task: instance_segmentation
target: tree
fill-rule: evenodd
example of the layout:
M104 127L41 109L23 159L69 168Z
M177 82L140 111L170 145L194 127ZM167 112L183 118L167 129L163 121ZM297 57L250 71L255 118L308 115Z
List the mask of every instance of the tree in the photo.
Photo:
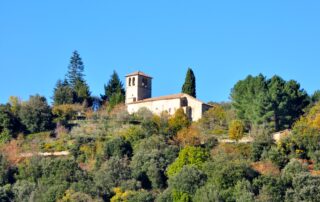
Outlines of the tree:
M20 131L21 127L21 124L11 111L11 109L10 105L0 105L0 142L4 142L9 140L11 137L15 137L16 133Z
M258 125L264 123L266 120L266 115L270 115L266 111L265 107L266 105L266 95L268 91L266 82L266 78L261 74L255 77L250 75L243 80L237 82L233 88L231 92L232 105L236 110L238 118L244 121L248 125Z
M244 128L243 123L239 120L236 120L232 121L229 127L229 138L237 141L241 139L244 135Z
M312 176L311 174L307 173L302 173L293 178L293 189L288 189L285 197L287 202L288 201L319 201L320 193L319 182L320 184L320 177L318 176Z
M64 81L58 80L55 89L54 87L53 104L55 105L70 104L74 103L75 99L75 94L73 90L66 79Z
M29 132L32 133L40 132L48 130L52 128L52 115L50 106L47 103L46 98L39 95L34 95L36 96L30 96L29 101L26 102L22 104L21 109L19 112L19 117L21 121L26 127Z
M78 52L76 51L74 51L72 56L70 59L70 63L68 67L68 71L66 77L68 81L73 88L76 86L76 82L79 80L83 80L84 75L83 73L84 69L84 65L80 56Z
M168 145L163 137L155 135L141 141L141 142L137 147L132 158L131 165L130 165L133 171L133 176L137 179L141 181L142 187L147 188L164 188L166 184L166 179L165 172L168 165L173 162L177 155L178 149L177 147L172 145Z
M204 149L199 147L187 146L179 152L179 155L177 159L170 165L169 166L167 170L167 174L169 177L173 176L181 171L182 168L186 165L193 165L197 167L197 168L201 168L201 167L205 161L209 158L209 153Z
M127 141L122 137L117 137L107 141L107 143L105 145L104 152L106 157L109 158L113 156L116 156L120 158L124 156L128 156L130 157L132 153L132 148L129 142Z
M111 76L110 80L109 80L107 85L104 85L105 94L101 96L103 100L107 100L110 101L111 97L115 94L119 94L124 97L125 95L125 90L124 90L122 82L120 80L118 75L116 71L113 71L113 74ZM125 99L121 100L122 101Z
M183 167L181 171L171 178L169 180L169 187L172 188L173 192L173 197L174 201L180 201L182 197L183 198L191 198L195 194L196 190L204 184L206 180L206 175L196 167L191 165L188 165Z
M196 79L192 69L190 68L188 68L186 76L185 81L182 87L182 93L185 93L191 96L196 97Z
M320 101L320 90L316 90L311 97L311 100L314 104L315 103Z
M208 131L209 133L217 135L220 134L226 134L228 127L227 120L227 116L226 112L223 108L223 107L219 105L215 105L214 107L205 112L199 122L202 130L203 130L206 132Z
M75 94L75 98L74 102L80 103L87 102L87 106L91 104L89 87L85 81L83 72L84 70L84 65L80 56L78 52L74 51L72 56L70 60L70 63L68 67L68 71L66 77L67 81L70 85L72 89Z
M180 130L189 126L190 124L189 118L187 116L182 108L179 108L172 117L169 118L168 122L170 135L174 135Z
M237 112L238 118L244 121L246 125L253 126L262 124L267 125L274 131L282 130L291 127L292 125L303 113L304 108L309 104L309 99L307 94L300 86L297 82L292 80L288 81L284 81L281 77L275 75L271 79L267 79L261 74L255 77L250 75L245 79L238 82L231 91L232 104Z
M123 183L127 180L131 179L131 170L129 166L129 160L126 158L112 157L112 158L105 162L95 174L94 179L95 177L96 188L98 192L98 193L101 197L106 198L110 197L112 190L112 188L120 186Z
M79 103L83 103L85 102L86 107L90 105L91 105L91 100L89 87L84 80L77 80L76 82L73 90L74 90L76 97L76 102Z

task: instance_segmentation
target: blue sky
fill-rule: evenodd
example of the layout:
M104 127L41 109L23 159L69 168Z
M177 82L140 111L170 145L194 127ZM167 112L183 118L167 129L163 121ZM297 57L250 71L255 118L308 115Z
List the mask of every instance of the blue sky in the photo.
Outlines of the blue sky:
M227 101L232 87L237 81L244 78L249 74L255 75L261 73L270 76L277 74L284 78L297 80L307 92L311 93L320 88L320 11L320 1L282 0L257 1L235 0L216 1L160 0L156 1L144 0L91 1L75 0L59 0L51 1L35 0L23 1L12 0L8 1L0 1L0 103L6 102L11 94L26 100L29 95L38 93L45 96L50 100L56 81L65 75L71 54L74 50L78 50L84 62L86 78L93 95L98 95L103 92L103 86L108 80L113 70L117 71L122 79L128 73L139 70L153 76L153 96L171 94L180 92L187 68L192 67L197 77L197 94L199 99L206 101Z

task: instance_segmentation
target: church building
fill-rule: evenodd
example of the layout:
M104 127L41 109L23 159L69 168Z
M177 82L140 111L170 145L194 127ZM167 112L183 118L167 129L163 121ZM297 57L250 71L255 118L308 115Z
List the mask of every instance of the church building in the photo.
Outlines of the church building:
M162 113L160 112L167 111L171 116L175 113L177 109L182 108L189 118L193 121L197 121L202 117L203 113L212 107L212 106L205 103L187 94L182 93L176 94L157 97L152 98L152 77L147 75L141 71L137 71L126 76L126 98L125 102L127 107L128 112L131 114L137 112L141 108L146 108L158 115Z

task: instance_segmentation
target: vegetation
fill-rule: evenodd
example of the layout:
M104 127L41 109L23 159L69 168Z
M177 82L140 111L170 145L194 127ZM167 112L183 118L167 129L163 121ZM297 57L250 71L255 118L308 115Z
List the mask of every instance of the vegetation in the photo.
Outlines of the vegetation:
M185 81L182 87L182 93L188 94L194 97L196 97L196 80L193 70L190 68L188 68L186 76Z
M39 95L30 96L29 100L21 101L16 97L11 97L7 103L0 106L0 201L42 201L46 202L97 201L126 201L130 202L172 201L176 202L187 201L226 201L230 202L247 201L319 201L320 165L320 114L319 91L309 97L296 81L285 81L277 76L267 79L262 75L249 76L235 85L231 93L232 103L214 103L198 122L191 122L183 109L177 109L171 117L167 111L157 115L144 107L134 114L129 114L123 104L125 94L120 79L115 71L105 86L105 94L97 102L105 103L99 108L95 107L83 74L84 66L78 53L74 51L66 78L62 81L58 81L53 94L53 105L50 106L45 98ZM195 80L192 70L189 68L183 92L195 96ZM272 132L284 129L291 129L282 133L282 137L276 141L272 138ZM250 141L243 141L243 137Z

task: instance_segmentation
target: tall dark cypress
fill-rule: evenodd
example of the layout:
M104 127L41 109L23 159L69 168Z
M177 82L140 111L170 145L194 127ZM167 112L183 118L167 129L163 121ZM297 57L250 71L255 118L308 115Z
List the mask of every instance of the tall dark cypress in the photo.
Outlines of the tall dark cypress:
M194 97L196 97L196 80L193 70L190 68L188 68L186 76L185 81L182 87L182 93L185 93L190 95Z

